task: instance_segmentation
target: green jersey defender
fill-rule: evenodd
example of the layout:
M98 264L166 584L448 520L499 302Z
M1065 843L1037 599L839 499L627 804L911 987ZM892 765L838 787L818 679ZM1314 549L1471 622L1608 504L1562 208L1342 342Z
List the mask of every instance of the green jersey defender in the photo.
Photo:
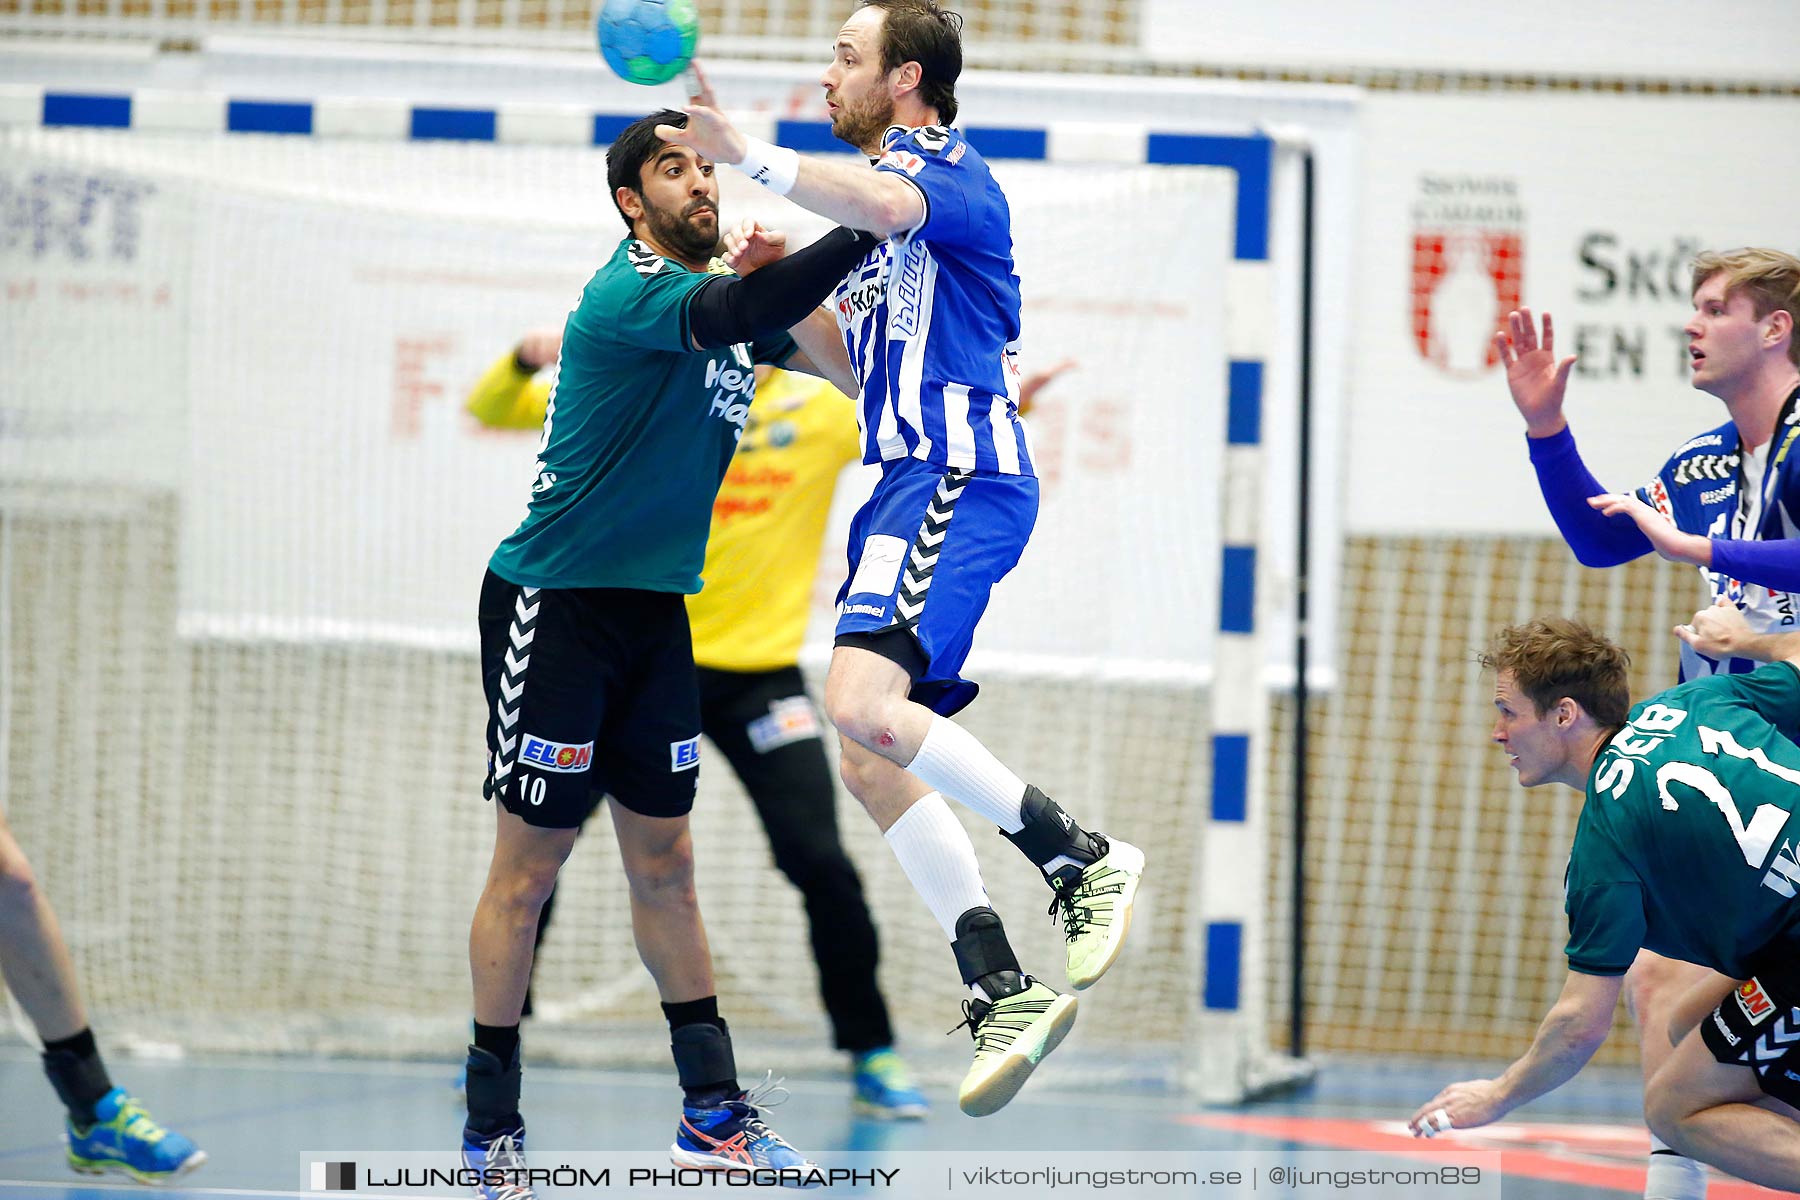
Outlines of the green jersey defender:
M566 324L557 384L549 400L528 513L518 529L501 543L489 564L496 574L518 585L559 588L626 588L660 592L697 593L713 503L755 396L754 364L783 365L796 350L786 332L714 350L692 349L688 300L708 280L628 236L588 284Z
M1748 673L1693 680L1639 703L1594 761L1566 878L1570 968L1594 975L1622 975L1640 947L1703 965L1734 978L1748 978L1772 946L1800 959L1800 748L1787 736L1800 729L1800 671L1784 661Z

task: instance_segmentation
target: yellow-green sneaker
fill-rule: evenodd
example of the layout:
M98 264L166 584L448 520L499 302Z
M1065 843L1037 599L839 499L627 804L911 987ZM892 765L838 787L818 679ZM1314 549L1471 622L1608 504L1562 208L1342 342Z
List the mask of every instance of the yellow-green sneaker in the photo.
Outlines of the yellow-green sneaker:
M71 1123L67 1125L68 1159L74 1171L89 1174L119 1171L144 1184L165 1184L196 1169L206 1161L206 1155L186 1137L159 1126L136 1100L120 1088L114 1088L96 1104L96 1122L80 1131Z
M1100 857L1085 867L1066 866L1047 877L1055 894L1048 911L1054 916L1060 914L1067 946L1068 979L1075 989L1087 989L1115 963L1130 928L1133 905L1145 862L1144 852L1130 844L1093 834L1089 835L1103 847Z
M991 1002L972 998L964 1003L965 1022L975 1042L975 1058L959 1090L959 1106L965 1114L978 1117L993 1114L1010 1101L1023 1086L1039 1062L1066 1037L1076 1018L1077 997L1058 993L1028 975L1023 977L1024 990Z

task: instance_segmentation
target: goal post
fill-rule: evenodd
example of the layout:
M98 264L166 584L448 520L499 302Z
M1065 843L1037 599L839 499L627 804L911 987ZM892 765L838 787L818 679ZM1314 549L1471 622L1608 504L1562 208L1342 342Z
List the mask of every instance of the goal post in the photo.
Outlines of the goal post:
M411 118L379 140L357 101L247 102L199 94L93 95L8 89L0 199L18 218L0 243L8 311L0 348L21 370L0 465L4 807L60 912L96 1015L111 1037L194 1047L452 1056L467 1024L466 931L493 835L479 792L483 714L475 662L473 602L486 556L522 511L532 443L474 429L459 409L469 384L527 328L557 322L621 234L596 148L632 115L459 110L456 121ZM1099 828L1145 846L1151 856L1131 946L1105 984L1083 998L1081 1031L1047 1068L1178 1085L1214 1100L1236 1100L1284 1073L1271 1031L1267 747L1259 568L1263 378L1272 330L1269 221L1274 149L1267 139L1054 124L969 128L1010 195L1030 366L1079 359L1031 418L1045 497L1032 547L995 594L968 671L985 689L965 721L999 756ZM715 760L703 771L694 825L702 897L724 1004L748 1056L829 1062L803 919L730 772ZM650 980L635 961L622 883L602 820L571 857L541 970L533 1052L570 1061L659 1064L667 1056ZM843 797L840 821L882 934L882 978L902 1038L931 1074L960 994L944 940L871 824ZM1056 982L1063 948L1035 870L966 813L993 897L1027 966ZM722 210L814 236L824 225L726 172ZM820 600L843 573L843 526L868 477L847 475L822 555ZM769 122L782 142L819 149L819 123ZM811 644L828 641L829 603L820 603Z

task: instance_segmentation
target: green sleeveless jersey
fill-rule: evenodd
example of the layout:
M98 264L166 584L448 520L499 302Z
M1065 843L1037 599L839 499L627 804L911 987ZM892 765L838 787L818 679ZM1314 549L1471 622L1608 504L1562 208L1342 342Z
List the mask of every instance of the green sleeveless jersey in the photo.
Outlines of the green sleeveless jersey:
M629 236L589 282L565 326L556 386L549 398L527 515L491 556L490 569L513 584L550 588L607 587L682 593L698 592L712 505L747 418L755 390L754 363L784 363L796 347L785 332L755 343L705 351L692 350L687 303L709 276L661 256Z
M1686 682L1633 707L1628 724L1603 747L1591 772L1568 866L1566 905L1571 932L1566 952L1572 970L1595 975L1622 975L1640 947L1740 978L1750 976L1764 953L1800 956L1800 862L1800 748L1789 737L1800 728L1800 673L1783 661L1743 675L1721 675Z

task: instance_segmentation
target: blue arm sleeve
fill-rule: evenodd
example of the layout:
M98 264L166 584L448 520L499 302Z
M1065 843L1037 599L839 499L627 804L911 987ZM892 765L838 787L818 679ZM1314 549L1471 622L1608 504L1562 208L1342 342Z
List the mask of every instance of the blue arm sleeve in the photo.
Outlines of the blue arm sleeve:
M1731 578L1785 592L1800 592L1800 540L1784 539L1771 541L1713 538L1711 569Z
M1568 427L1548 438L1527 438L1528 450L1544 499L1559 530L1580 564L1591 567L1607 567L1630 561L1652 551L1650 542L1627 516L1608 518L1587 505L1587 498L1605 491L1582 461Z

